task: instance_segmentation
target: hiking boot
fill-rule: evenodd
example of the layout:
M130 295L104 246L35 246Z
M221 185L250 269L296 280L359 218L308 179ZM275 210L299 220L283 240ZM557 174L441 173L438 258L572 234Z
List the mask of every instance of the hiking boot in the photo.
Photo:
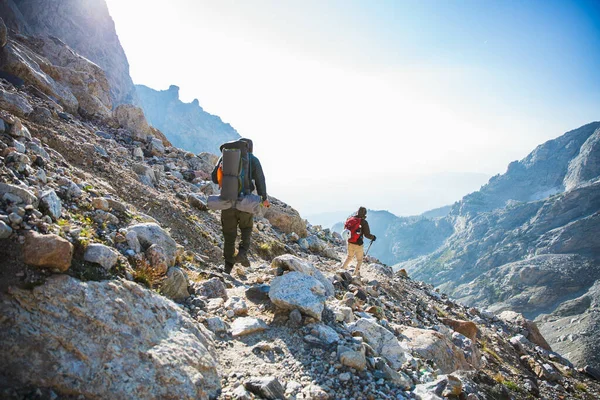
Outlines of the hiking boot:
M246 267L250 267L250 262L245 252L238 252L236 259L237 262L241 263L242 266Z
M225 262L224 271L224 273L229 274L231 274L234 264L233 263Z

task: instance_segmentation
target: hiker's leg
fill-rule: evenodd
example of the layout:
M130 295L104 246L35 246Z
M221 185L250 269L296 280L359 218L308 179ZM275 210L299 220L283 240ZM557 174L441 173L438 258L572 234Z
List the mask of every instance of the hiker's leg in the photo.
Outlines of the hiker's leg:
M240 263L245 267L250 267L250 262L247 256L247 254L250 248L252 230L253 222L253 215L247 212L237 211L237 217L240 228L241 234L241 239L238 250L238 253L236 257L236 262Z
M362 245L357 245L355 251L355 255L357 260L357 264L354 273L354 275L359 276L360 274L360 268L363 260L364 254L364 250Z
M355 253L357 245L350 243L348 243L348 248L347 246L348 251L348 255L344 264L343 268L347 268L348 267L350 262L355 258Z
M221 220L223 232L224 239L224 243L223 250L226 267L230 265L231 267L235 262L234 256L235 248L235 242L237 234L237 222L236 209L233 208L221 211Z
M253 226L253 214L245 212L238 211L238 217L241 234L241 241L239 247L239 252L245 254L249 251L251 242L251 237Z
M349 243L347 243L347 256L341 268L345 270L348 266L353 257L353 255L351 251L351 244Z

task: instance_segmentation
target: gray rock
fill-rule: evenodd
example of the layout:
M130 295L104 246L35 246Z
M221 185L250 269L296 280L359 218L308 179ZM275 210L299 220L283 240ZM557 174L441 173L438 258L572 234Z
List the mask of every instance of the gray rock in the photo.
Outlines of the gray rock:
M60 199L54 190L50 189L50 190L43 192L40 198L40 209L56 221L61 217L62 213L62 204Z
M301 312L297 309L294 309L290 312L289 317L289 323L291 327L296 328L301 326L302 324L302 316Z
M13 140L12 142L12 146L20 153L24 153L26 152L26 148L24 144L17 140Z
M119 258L119 253L114 249L105 245L97 243L92 243L87 246L84 255L84 260L90 262L95 263L101 265L104 269L109 270L116 264Z
M157 182L157 177L156 177L154 169L145 164L135 163L132 167L133 171L138 174L142 182L143 183L152 186Z
M311 334L316 337L320 340L327 345L331 345L337 343L340 339L340 335L332 328L326 325L322 324L315 324L310 326L311 330Z
M161 140L156 138L154 138L149 142L148 146L148 150L152 156L162 156L165 152L165 148Z
M4 198L6 194L14 195L20 199L22 204L30 204L37 208L39 204L39 200L32 192L27 189L14 185L0 182L0 197Z
M460 369L467 370L474 369L466 360L463 352L459 349L444 335L436 331L409 327L402 331L402 335L407 339L402 342L413 354L416 353L422 358L434 361L442 373L450 373Z
M209 298L223 298L225 301L228 297L226 289L222 281L217 278L211 278L211 279L201 282L196 285L196 294L202 296Z
M34 142L27 142L26 146L28 150L41 157L46 160L50 160L50 157L44 148L40 145Z
M167 273L166 279L162 282L161 289L161 293L165 296L173 300L177 301L181 301L185 299L190 296L188 291L188 287L189 283L187 275L180 269L176 267L170 267Z
M348 330L353 333L359 333L365 340L376 352L387 360L397 371L407 359L405 347L402 346L394 334L373 320L364 318L361 318L353 323L348 325Z
M12 233L12 228L2 221L0 221L0 239L5 239L10 237Z
M128 227L128 232L135 232L138 240L144 250L153 244L157 244L164 249L167 257L167 264L172 267L175 263L177 252L177 243L173 240L168 232L155 223L141 223L143 224L138 224Z
M274 278L271 283L269 294L269 298L277 307L290 310L297 309L307 315L320 320L326 298L325 293L325 289L321 283L316 279L310 276L294 271Z
M234 320L234 321L231 325L232 336L237 337L242 336L266 330L268 327L265 322L260 319L251 317L242 317Z
M333 296L335 292L332 282L319 271L312 263L290 254L284 254L273 259L271 266L274 268L281 268L285 270L296 271L313 277L318 280L323 285L327 297Z
M223 333L227 332L228 328L228 325L219 317L211 317L206 320L208 327L208 329L215 333Z
M244 383L244 387L249 391L263 398L271 400L281 399L285 399L285 391L283 387L276 377L267 377L253 378L245 382Z
M133 250L136 254L141 252L141 245L138 239L137 234L135 231L128 230L126 234L126 238L129 248Z
M234 399L239 400L252 400L255 398L254 397L251 393L247 391L243 385L239 385L238 387L234 389L232 393L234 397Z
M238 297L231 297L226 301L224 305L227 310L229 310L233 311L234 315L237 316L243 316L247 314L248 312L248 308L245 302L242 298Z
M28 115L33 112L33 108L26 98L21 95L17 93L7 91L0 87L0 108L8 111L14 114L22 117Z
M0 350L4 364L12 368L2 368L10 381L23 386L60 388L72 395L84 398L105 398L108 392L115 398L156 398L201 399L216 398L221 387L212 335L206 328L196 323L177 306L163 297L132 282L123 280L95 281L82 282L67 275L58 275L47 278L46 283L31 290L16 290L0 304L0 315L11 315L11 324L0 323ZM89 379L90 376L102 376L102 379Z
M144 154L142 149L138 147L137 147L133 149L133 156L135 159L144 160Z
M391 368L383 359L379 359L376 363L376 368L383 373L384 377L388 380L401 387L405 390L411 390L414 386L412 379L402 371L397 371Z

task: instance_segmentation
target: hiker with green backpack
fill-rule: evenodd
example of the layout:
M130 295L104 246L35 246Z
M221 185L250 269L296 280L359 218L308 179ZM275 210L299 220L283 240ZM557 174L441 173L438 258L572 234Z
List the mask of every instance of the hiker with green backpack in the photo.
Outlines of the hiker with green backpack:
M267 194L264 174L259 159L253 155L253 142L245 137L236 141L228 142L220 146L222 154L212 173L212 181L220 185L221 191L220 196L209 196L207 205L210 209L221 210L221 218L224 240L223 250L225 263L223 272L230 274L235 263L239 262L246 267L250 266L247 254L250 248L253 225L253 216L263 207L270 207ZM238 225L242 234L237 255L235 255L235 247ZM256 190L257 194L252 194Z
M353 276L360 277L360 268L363 261L364 254L363 245L365 237L371 240L371 243L376 240L376 236L371 234L368 222L366 221L367 215L367 209L364 207L359 207L358 211L347 219L344 226L344 237L347 237L347 245L348 255L342 266L342 269L346 269L353 258L356 258L356 265Z

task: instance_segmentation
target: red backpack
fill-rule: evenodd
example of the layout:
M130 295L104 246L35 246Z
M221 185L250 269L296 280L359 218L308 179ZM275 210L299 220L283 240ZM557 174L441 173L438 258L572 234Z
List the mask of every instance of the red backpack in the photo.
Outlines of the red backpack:
M361 218L357 216L352 216L347 219L345 223L344 228L350 230L350 237L347 242L353 243L357 242L361 235Z

